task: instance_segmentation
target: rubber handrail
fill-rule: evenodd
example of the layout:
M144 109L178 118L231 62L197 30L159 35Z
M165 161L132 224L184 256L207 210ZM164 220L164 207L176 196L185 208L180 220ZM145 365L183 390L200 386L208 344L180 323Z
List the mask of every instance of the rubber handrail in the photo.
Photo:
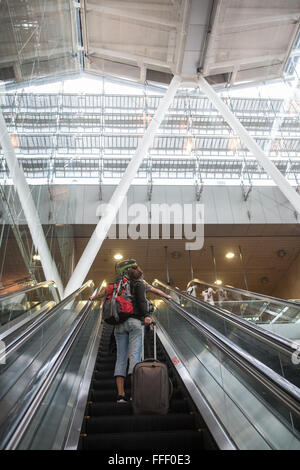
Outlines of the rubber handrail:
M260 300L263 300L269 303L273 300L273 303L277 303L285 306L289 306L294 308L298 306L300 310L300 303L293 301L278 298L270 296L245 290L238 288L221 284L222 285L218 285L197 279L195 278L187 283L187 288L194 284L201 284L209 286L217 289L221 287L227 290L242 294L246 296L251 298L256 297Z
M269 331L263 329L252 323L245 320L229 314L214 305L209 304L197 298L191 296L183 292L163 283L163 282L156 279L154 282L158 283L163 287L171 291L200 306L210 312L213 312L227 321L229 321L247 330L250 334L254 334L259 336L262 340L270 342L275 347L279 348L290 355L294 353L295 351L294 343L286 338L283 338Z
M177 311L190 323L194 326L219 349L220 349L236 363L253 376L257 378L266 388L274 394L295 413L300 417L300 392L299 388L295 386L258 360L254 358L249 354L245 352L231 341L218 332L212 327L206 324L196 317L186 311L179 305L175 301L163 298L163 301L168 304Z
M93 302L87 299L87 303L82 309L79 315L73 323L72 326L60 341L55 353L51 358L51 363L50 367L42 367L42 373L39 374L36 393L33 393L33 388L35 385L30 383L24 390L23 395L24 401L28 393L27 389L30 388L32 399L31 403L27 405L24 403L18 407L20 412L22 412L23 406L26 411L19 419L17 424L16 416L14 416L13 430L7 433L5 440L2 444L3 448L14 448L16 442L19 442L22 436L25 432L32 417L36 408L37 404L41 402L46 392L49 388L55 377L54 371L56 373L58 363L61 364L62 360L62 356L65 357L67 351L69 351L84 323ZM89 281L72 293L62 301L52 310L57 310L58 305L60 308L65 304L69 303L72 298L77 295L93 281ZM15 428L17 428L17 435L15 435ZM32 377L31 382L35 380L35 377Z
M33 285L35 286L30 286L26 288L22 289L20 289L11 293L0 295L0 302L8 299L11 297L13 298L15 296L19 295L23 293L26 293L33 290L36 290L41 287L46 286L52 285L54 288L56 285L54 281L45 281L40 283ZM58 298L60 299L60 297L57 289Z

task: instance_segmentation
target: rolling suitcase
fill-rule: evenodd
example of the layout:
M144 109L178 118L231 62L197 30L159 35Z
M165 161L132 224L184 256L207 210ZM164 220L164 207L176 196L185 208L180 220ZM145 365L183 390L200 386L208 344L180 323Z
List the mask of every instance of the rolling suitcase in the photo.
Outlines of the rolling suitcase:
M136 364L133 371L132 394L132 406L134 414L156 414L163 415L168 413L169 407L169 402L172 392L172 381L169 379L167 365L157 360L156 347L156 327L154 323L154 358L146 359L144 361L144 344L145 336L143 327L143 333L142 362Z

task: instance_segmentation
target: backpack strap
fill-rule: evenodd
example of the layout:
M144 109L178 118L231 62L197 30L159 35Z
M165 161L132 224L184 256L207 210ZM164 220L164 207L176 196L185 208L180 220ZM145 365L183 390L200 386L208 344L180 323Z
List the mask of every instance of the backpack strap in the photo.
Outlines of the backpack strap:
M116 282L114 285L114 294L115 292L114 296L115 298L118 297L119 294L121 289L122 283L123 282L122 279L121 279L118 284L118 287Z

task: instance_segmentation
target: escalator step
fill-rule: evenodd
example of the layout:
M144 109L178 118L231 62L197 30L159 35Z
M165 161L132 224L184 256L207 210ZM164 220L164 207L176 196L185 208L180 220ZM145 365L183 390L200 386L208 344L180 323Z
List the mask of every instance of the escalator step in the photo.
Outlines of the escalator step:
M95 368L95 373L98 373L94 375L97 376L98 381L99 380L113 378L114 376L114 370L110 370L106 371L98 370L99 369Z
M121 404L119 404L115 402L104 402L102 403L92 402L88 404L87 412L89 416L99 416L124 415L128 415L132 414L132 408L131 403Z
M114 375L114 370L112 370L110 374L106 374L106 377L103 377L103 372L95 370L93 375L93 379L98 380L114 380L115 382Z
M100 380L99 381L95 375L91 383L91 389L96 390L107 390L111 389L112 390L116 390L116 381L114 377L112 378L108 378ZM129 392L131 388L131 380L129 376L128 375L125 379L125 392ZM173 382L173 392L178 389L177 384Z
M87 409L86 413L90 416L98 416L121 415L127 415L132 414L132 410L131 403L129 402L125 404L119 404L110 401L101 403L97 402L93 402L89 403ZM170 404L169 413L185 413L189 412L188 404L186 400L178 399L171 399Z
M107 335L101 339L100 345L105 345L109 346L111 343L111 339L110 334L108 337Z
M116 355L112 354L104 353L99 353L98 355L97 353L96 361L99 362L110 363L114 364L116 360Z
M91 388L95 390L105 390L112 389L116 390L116 382L115 378L99 380L98 381L95 377L92 381ZM130 377L126 377L125 382L125 391L129 390L131 385L131 381Z
M86 424L84 432L89 435L93 433L95 434L121 432L127 433L132 432L168 431L180 428L182 430L186 429L191 430L195 428L195 424L194 415L178 413L175 413L162 416L160 415L140 415L118 416L113 416L91 417L86 420Z
M144 432L118 433L94 434L88 435L82 439L82 443L83 449L90 450L112 450L125 451L150 450L153 452L170 450L178 452L192 450L199 450L203 447L202 432L183 430L178 430L176 431L170 431Z
M110 352L107 350L103 351L101 351L101 354L98 350L98 357L102 359L110 359L114 357L114 355Z
M169 376L172 380L174 388L168 415L133 415L131 402L121 404L116 403L117 393L114 371L116 359L116 354L111 349L111 333L113 328L108 325L104 325L103 333L96 360L89 396L89 400L85 412L86 416L82 426L82 436L80 440L80 448L88 450L102 450L106 451L115 450L126 451L147 450L152 452L159 451L177 451L200 450L203 446L203 439L201 430L195 430L195 415L189 411L188 400L184 399L182 389L178 387L175 373L168 360L164 349L158 343L157 354L158 360L167 364ZM131 381L128 375L125 380L125 389L127 396L130 396Z
M114 370L116 360L109 360L111 361L101 359L101 360L96 359L95 367L97 363L97 367L101 368L103 365L105 368L109 368L109 366L111 370Z
M114 389L99 390L91 389L90 392L90 400L95 402L108 401L112 401L116 400L117 396L117 392L116 388ZM182 397L182 391L178 388L174 388L173 392L172 397L177 399Z
M102 371L108 371L106 370L113 371L114 371L115 362L110 362L96 361L96 364L95 364L98 369Z

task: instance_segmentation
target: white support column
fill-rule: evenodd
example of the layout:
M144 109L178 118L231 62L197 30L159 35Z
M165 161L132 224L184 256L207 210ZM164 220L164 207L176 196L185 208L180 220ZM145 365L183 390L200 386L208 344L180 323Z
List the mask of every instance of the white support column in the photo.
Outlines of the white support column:
M265 154L253 138L249 134L248 132L219 96L201 75L198 80L198 83L201 90L211 101L216 108L235 132L245 144L252 154L255 156L259 163L273 180L297 212L300 213L300 197L295 190L273 163Z
M41 258L41 263L44 271L45 277L47 281L53 280L57 284L61 297L63 292L63 286L54 261L52 258L39 217L30 190L23 172L19 165L13 146L11 142L3 115L2 110L0 105L0 140L4 155L5 156L12 180L17 191L22 208L30 231L33 243Z
M172 101L181 82L180 77L174 76L165 95L161 100L152 120L139 144L134 156L132 158L119 184L115 190L109 203L110 210L106 214L102 216L95 229L65 289L64 296L65 297L81 286L107 234L109 229L115 218L119 209L121 206L131 184L136 175L138 170L152 143L155 135Z

